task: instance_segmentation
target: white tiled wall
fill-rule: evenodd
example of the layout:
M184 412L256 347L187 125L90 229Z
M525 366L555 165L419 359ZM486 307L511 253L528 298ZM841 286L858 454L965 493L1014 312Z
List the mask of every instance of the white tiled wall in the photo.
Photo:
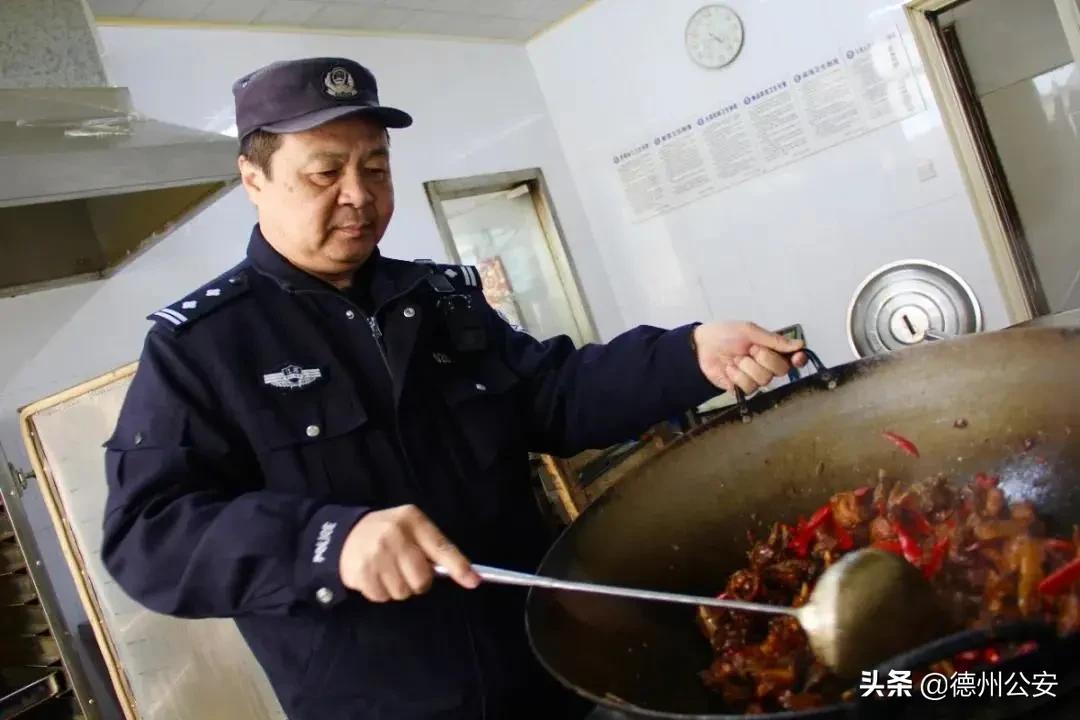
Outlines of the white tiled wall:
M630 221L609 159L622 138L647 136L657 124L675 127L704 109L742 99L744 93L776 82L836 51L841 43L864 40L890 27L908 30L901 3L890 0L727 0L744 19L746 42L739 58L725 70L707 71L693 64L682 45L685 22L702 4L699 0L598 0L570 21L529 44L529 52L613 284L619 308L629 323L647 321L666 325L704 317L750 318L773 328L802 322L810 343L829 365L852 360L845 329L846 308L859 281L883 263L907 257L927 258L954 268L976 289L990 329L1007 323L1005 309L946 133L924 76L921 83L928 110L638 225ZM920 181L919 167L933 168L932 177ZM909 56L918 59L908 35Z

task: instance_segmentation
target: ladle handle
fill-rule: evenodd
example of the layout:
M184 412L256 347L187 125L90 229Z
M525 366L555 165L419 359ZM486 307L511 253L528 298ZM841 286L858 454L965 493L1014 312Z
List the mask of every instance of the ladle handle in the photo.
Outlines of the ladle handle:
M747 611L789 615L796 615L794 608L732 600L722 600L717 598L664 592L557 579L538 575L473 564L472 568L484 581L500 584L575 591L654 601L708 606ZM433 568L438 575L448 577L449 573L443 566L437 565Z

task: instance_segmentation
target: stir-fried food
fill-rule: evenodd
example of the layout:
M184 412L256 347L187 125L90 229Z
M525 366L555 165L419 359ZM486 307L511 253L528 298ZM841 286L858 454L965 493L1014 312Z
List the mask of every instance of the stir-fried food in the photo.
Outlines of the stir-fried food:
M721 596L797 607L806 603L817 578L844 553L870 545L903 556L929 577L952 624L958 628L978 628L1021 619L1039 619L1055 624L1063 635L1080 629L1080 529L1074 529L1072 538L1049 537L1030 503L1007 501L995 477L979 474L961 489L954 489L944 476L908 485L894 481L881 472L875 485L838 493L807 519L800 518L795 524L775 523L766 540L754 542L748 554L749 566L732 573ZM701 674L706 685L721 694L733 712L752 714L817 707L844 700L851 691L811 654L805 634L794 618L699 607L698 623L714 649L714 662ZM964 653L932 667L947 674L1002 659L997 648ZM1031 651L1031 646L1020 646L1011 652Z

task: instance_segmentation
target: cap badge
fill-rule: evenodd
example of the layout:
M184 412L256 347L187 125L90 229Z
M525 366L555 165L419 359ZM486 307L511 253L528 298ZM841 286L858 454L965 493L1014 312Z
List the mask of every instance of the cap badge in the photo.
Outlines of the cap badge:
M343 67L339 66L335 66L327 72L324 78L324 84L328 95L335 98L351 98L358 94L352 75Z

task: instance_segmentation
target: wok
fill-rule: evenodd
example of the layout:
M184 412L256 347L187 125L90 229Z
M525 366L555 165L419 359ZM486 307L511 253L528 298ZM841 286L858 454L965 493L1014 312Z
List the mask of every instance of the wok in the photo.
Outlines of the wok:
M540 575L696 594L719 593L731 572L745 565L751 530L762 538L773 522L808 515L836 492L872 482L880 467L904 481L944 472L958 485L979 471L998 474L1008 500L1029 500L1048 522L1048 532L1071 533L1073 523L1080 524L1080 328L1024 328L970 336L920 346L831 368L834 390L815 375L749 400L750 422L742 422L736 412L720 417L679 439L597 500L560 536L541 563ZM724 716L722 698L703 687L697 674L710 664L711 650L694 623L693 608L568 592L532 590L525 618L533 651L547 670L564 684L594 702L646 716L672 718ZM899 432L919 446L920 458L908 456L880 436L884 430ZM1035 446L1025 453L1025 440L1034 440ZM821 709L789 716L823 714Z

